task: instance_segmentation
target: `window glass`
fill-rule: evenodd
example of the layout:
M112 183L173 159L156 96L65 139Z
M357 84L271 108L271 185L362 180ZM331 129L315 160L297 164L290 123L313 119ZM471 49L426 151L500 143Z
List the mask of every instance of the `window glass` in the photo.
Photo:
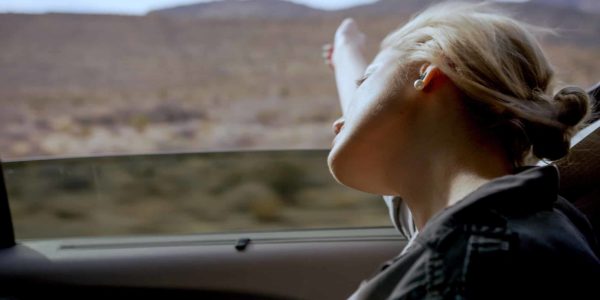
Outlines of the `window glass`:
M389 226L387 210L380 197L354 191L341 186L331 178L326 163L327 151L267 151L195 154L130 156L97 158L43 160L4 163L5 173L17 239L87 236L157 234L184 234L210 232L319 228Z

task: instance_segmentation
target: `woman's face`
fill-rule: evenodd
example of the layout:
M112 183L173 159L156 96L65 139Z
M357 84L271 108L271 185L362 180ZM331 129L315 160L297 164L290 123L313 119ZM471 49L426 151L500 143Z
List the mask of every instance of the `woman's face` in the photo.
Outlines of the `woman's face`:
M383 49L365 71L365 79L356 91L344 117L344 122L339 133L335 136L328 159L329 168L334 177L341 183L350 187L367 192L379 194L392 194L390 187L394 185L391 176L398 164L402 164L402 158L414 157L414 148L411 144L418 133L414 127L418 126L419 110L416 101L419 96L412 84L419 75L417 70L401 66L398 55L395 51Z

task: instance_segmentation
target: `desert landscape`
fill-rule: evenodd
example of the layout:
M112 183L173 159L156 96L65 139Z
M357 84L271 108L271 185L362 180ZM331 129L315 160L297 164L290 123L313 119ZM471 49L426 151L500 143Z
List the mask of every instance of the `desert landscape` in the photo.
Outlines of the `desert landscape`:
M271 149L328 148L332 135L329 124L340 115L331 71L322 64L319 47L330 41L339 22L346 16L354 16L369 36L372 56L375 52L382 37L408 19L411 14L425 6L427 1L384 1L343 11L321 11L279 0L214 2L151 12L146 16L128 16L57 14L34 15L0 14L0 155L5 160L45 156L67 156L175 151L205 151L235 149ZM543 43L564 82L588 86L600 80L600 23L598 14L540 3L513 4L507 7L528 22L557 29L560 35L544 37Z
M383 0L376 3L337 11L324 11L280 0L229 0L153 11L144 16L62 14L0 14L0 158L9 162L6 173L19 237L37 237L170 232L184 233L222 229L303 227L287 217L290 209L300 211L302 195L326 202L336 195L368 199L368 210L360 200L331 211L340 213L335 222L320 221L322 225L359 226L388 225L387 213L375 196L340 191L332 179L317 193L312 185L312 193L296 193L292 202L266 185L246 187L247 181L235 181L230 189L249 189L239 195L270 193L276 217L266 218L260 213L249 213L253 222L232 223L226 218L202 217L201 213L186 217L191 224L176 228L135 224L101 232L74 225L83 220L108 220L84 214L91 207L68 202L93 197L100 188L106 192L104 201L116 211L133 206L131 197L148 198L136 189L108 189L107 186L121 186L117 178L130 178L134 171L113 167L110 183L91 183L75 193L54 181L56 185L29 184L63 167L88 177L83 163L62 167L34 168L18 161L43 158L159 153L281 149L327 149L333 137L330 124L340 116L332 72L321 61L321 46L330 41L338 24L347 16L355 17L369 37L369 54L374 55L382 38L432 1L405 1ZM557 34L541 37L542 43L557 70L560 81L585 87L600 81L600 9L597 1L534 0L526 3L501 4L527 22L556 29ZM199 192L194 195L172 188L169 197L176 211L187 211L191 200L225 203L220 193ZM151 184L166 183L180 177L191 178L194 162L173 159L165 176ZM357 217L357 208L378 213L378 217ZM80 212L62 213L56 208L59 202ZM316 163L306 163L302 174L316 173ZM140 209L139 219L152 220L147 209ZM199 174L210 174L218 181L225 178L207 169ZM161 206L156 203L155 213L160 216ZM43 227L64 229L44 232ZM326 164L322 153L316 161ZM166 195L158 193L155 202ZM219 214L229 215L223 208ZM63 171L57 178L66 178Z

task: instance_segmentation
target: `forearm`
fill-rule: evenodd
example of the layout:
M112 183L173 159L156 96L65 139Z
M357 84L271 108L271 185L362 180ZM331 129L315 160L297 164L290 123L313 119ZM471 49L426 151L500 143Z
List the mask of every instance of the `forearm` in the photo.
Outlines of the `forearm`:
M336 46L334 62L336 83L339 96L342 113L345 114L350 103L357 88L356 81L362 77L367 66L367 62L364 53L360 46L348 43L343 43L340 45Z

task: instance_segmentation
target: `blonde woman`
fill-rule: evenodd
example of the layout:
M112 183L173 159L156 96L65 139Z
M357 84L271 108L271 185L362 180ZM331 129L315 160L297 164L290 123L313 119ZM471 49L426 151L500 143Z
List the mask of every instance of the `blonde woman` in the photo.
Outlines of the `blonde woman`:
M327 61L334 69L343 115L333 126L336 134L328 160L331 173L343 185L370 193L401 197L411 211L418 233L400 255L385 265L379 273L364 283L351 298L362 299L599 299L600 265L597 246L586 218L557 193L559 174L555 166L533 167L540 160L557 160L568 154L570 137L586 122L591 110L587 94L578 87L566 87L553 94L554 72L528 26L481 5L453 3L431 7L385 38L377 57L368 65L364 55L365 38L353 20L345 20L337 31L333 47L327 50Z

